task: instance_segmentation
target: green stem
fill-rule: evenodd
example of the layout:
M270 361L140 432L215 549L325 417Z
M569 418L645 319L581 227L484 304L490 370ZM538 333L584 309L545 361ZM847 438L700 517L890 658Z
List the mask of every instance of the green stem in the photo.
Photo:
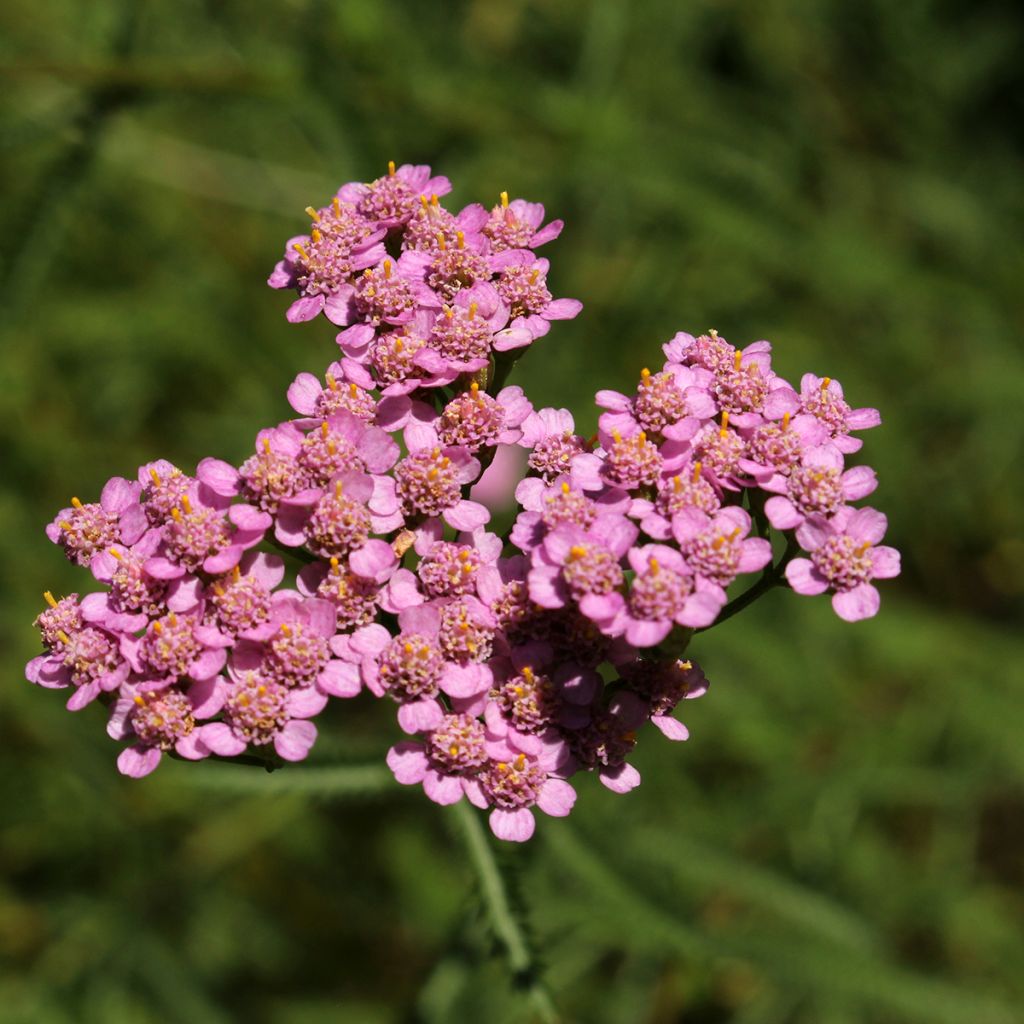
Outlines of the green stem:
M468 802L460 800L453 808L470 860L477 876L484 905L493 931L504 952L515 986L523 991L543 1024L557 1024L560 1018L549 993L539 975L539 970L526 937L513 911L507 887L478 813Z

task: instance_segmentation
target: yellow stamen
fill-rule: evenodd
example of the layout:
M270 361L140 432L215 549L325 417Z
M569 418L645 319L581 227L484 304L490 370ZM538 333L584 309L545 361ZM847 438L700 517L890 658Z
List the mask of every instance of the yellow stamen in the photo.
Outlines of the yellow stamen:
M305 211L310 218L315 222L319 222L321 218L319 213L316 209L311 206L306 206Z
M438 469L436 467L432 467L428 472L428 479L432 481L438 477L439 473Z
M218 596L223 597L226 592L223 586L219 583L214 583L213 588L215 592Z
M177 623L177 618L176 613L172 612L168 615L168 619L172 627L176 627Z
M394 349L396 353L399 353L403 350L404 346L401 338L396 338L394 344Z
M534 673L531 667L525 665L521 671L521 674L528 683L534 683Z
M465 237L464 232L460 230L456 232L457 246L460 249L464 249L465 245Z
M575 560L586 556L587 552L587 547L580 545L574 545L570 548L569 555L570 560Z
M153 624L153 632L158 635L161 635L163 631L163 624L159 621L155 621Z
M291 627L286 623L282 623L280 627L280 632L286 637L290 638L293 634Z
M330 565L332 570L337 570L339 563L339 559L335 556L330 557Z
M385 260L383 264L383 268L384 274L385 279L390 279L392 270L392 264L390 260Z
M457 757L459 752L459 747L453 743L449 748L449 753L452 758Z
M562 486L562 493L566 495L570 493L570 486L568 482L563 481Z
M871 547L870 542L864 542L856 548L855 553L856 556L861 556Z
M831 382L831 377L824 377L821 382L820 388L823 392L827 390Z
M439 205L438 197L436 194L432 194L431 199L431 205L436 209Z
M738 372L741 368L742 357L742 353L740 350L736 350L734 357L734 369Z
M340 217L341 214L340 201L339 197L335 196L332 200L332 207L334 211L336 217Z
M641 445L646 444L647 436L645 431L641 431L638 436L640 446Z
M394 160L388 160L388 176L394 176L396 172L396 168Z
M308 253L301 243L293 243L293 249L298 252L304 261L308 263L309 259Z
M722 439L726 438L729 419L729 414L728 410L724 410L722 413L721 427L719 432Z
M191 514L193 510L192 509L190 501L187 495L182 495L181 500L181 505L184 510L187 514Z
M59 526L67 532L71 532L73 529L71 523L66 520L61 520Z
M535 268L531 273L529 279L529 284L535 284L540 272L539 268Z
M232 577L234 582L236 583L240 580L241 574L240 566L237 565L232 568Z
M172 517L176 523L180 523L182 519L182 514L179 508L176 507L171 510Z
M270 455L272 452L271 446L269 438L264 437L262 441L263 446L265 454Z
M66 632L60 629L57 634L62 643L66 644L70 643L70 638Z
M437 236L437 240L439 249L443 252L447 249L445 236L442 232L438 232Z
M648 565L652 575L657 575L660 570L660 566L658 560L653 556L649 558Z
M74 508L78 510L81 510L83 506L80 500L76 497L71 497L71 503Z
M616 444L620 443L622 439L619 430L613 430L612 433L613 440Z
M479 391L479 383L475 380L471 382L470 389L471 393L474 398L478 397Z
M124 558L119 551L115 548L109 548L108 553L117 560L120 561Z
M161 480L156 470L152 466L149 470L150 476L155 486L159 487L161 484Z
M431 452L431 457L435 459L440 457L440 447L434 447Z
M328 437L329 427L327 422L323 421L321 424L321 433L323 438L325 439Z
M420 198L422 207L425 212L428 208L428 201L425 195L421 195Z
M641 385L648 385L650 381L651 374L649 368L643 368L641 371Z
M692 669L693 665L691 661L687 660L679 660L676 667L683 671L688 671Z
M410 656L413 652L413 645L407 641L403 646L404 653Z
M525 754L519 754L515 762L515 769L521 771L525 767L526 759Z
M335 499L341 499L342 495L343 484L341 480L337 480L335 483Z
M476 301L471 302L468 310L468 316L471 320L477 313L478 305Z
M702 471L702 462L699 460L694 463L692 479L692 483L697 483L700 478Z
M354 382L349 384L349 389L350 397L354 398L357 396L358 390L357 386Z
M58 604L51 591L45 591L43 595L46 602L52 608L56 608Z
M781 430L786 431L788 428L790 423L791 415L789 411L785 412L783 417Z
M313 228L311 232L311 237L314 244L319 244L322 240L323 237L321 232L317 228Z
M257 687L257 693L261 696L266 694L266 686L262 684Z
M509 205L509 197L507 191L502 191L500 194L500 198L501 204L503 208L507 208Z
M678 494L682 489L682 483L681 476L678 474L673 477L673 488Z

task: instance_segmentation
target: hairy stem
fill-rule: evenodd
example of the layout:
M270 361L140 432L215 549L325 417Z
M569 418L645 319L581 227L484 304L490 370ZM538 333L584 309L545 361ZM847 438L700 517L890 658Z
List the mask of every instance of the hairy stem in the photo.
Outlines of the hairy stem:
M559 1016L549 993L539 975L539 970L525 934L514 913L506 883L478 813L467 801L460 801L452 808L479 884L481 895L492 929L503 950L515 986L523 991L543 1024L558 1024Z

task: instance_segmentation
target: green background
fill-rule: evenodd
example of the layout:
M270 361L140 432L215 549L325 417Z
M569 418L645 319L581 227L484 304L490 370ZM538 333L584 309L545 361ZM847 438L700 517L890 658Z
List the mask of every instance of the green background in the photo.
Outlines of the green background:
M537 405L568 405L590 431L597 387L629 388L674 331L715 328L735 343L772 339L779 371L796 380L806 369L840 378L854 404L880 407L884 424L865 438L905 575L884 587L881 615L850 627L819 602L780 591L692 648L714 682L708 696L684 709L694 738L679 746L648 729L636 754L644 786L621 798L585 778L569 821L543 820L530 846L505 851L553 992L567 1019L596 1024L836 1024L1024 1021L1024 678L1019 631L1024 592L1022 509L1022 181L1024 24L1017 5L997 0L762 0L756 3L656 0L284 3L15 0L0 12L0 549L3 659L0 884L0 1021L21 1024L395 1024L529 1020L489 935L450 813L393 784L372 795L329 775L309 794L283 792L284 778L224 766L167 764L143 783L119 778L98 707L74 715L23 679L43 590L88 589L89 576L65 563L41 529L72 494L94 500L104 479L162 455L189 469L202 455L243 458L257 429L289 415L283 391L298 369L321 370L334 351L326 324L286 325L286 297L263 284L284 243L341 182L381 174L388 160L429 163L456 183L450 203L495 202L500 189L541 201L568 226L547 249L555 294L582 298L586 309L531 350L517 377ZM358 701L333 709L317 763L372 762L396 735L389 710Z

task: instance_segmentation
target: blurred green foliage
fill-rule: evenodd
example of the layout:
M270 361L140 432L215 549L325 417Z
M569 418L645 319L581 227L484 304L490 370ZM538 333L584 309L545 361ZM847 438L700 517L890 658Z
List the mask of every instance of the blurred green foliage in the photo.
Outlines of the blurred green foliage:
M568 227L550 252L557 293L584 299L585 313L531 350L518 378L538 404L569 405L590 430L595 388L628 386L675 330L714 327L737 344L768 336L783 374L812 370L841 378L854 404L881 407L885 425L866 438L906 575L884 588L882 615L850 628L820 603L780 592L693 647L715 684L685 715L694 737L683 748L645 734L637 759L645 785L621 798L586 780L570 821L544 820L531 846L502 852L566 1019L595 1024L877 1024L1024 1021L1024 668L1018 627L1024 605L1022 199L1024 18L1009 1L644 0L286 3L16 0L0 10L0 388L3 689L0 1022L15 1024L393 1024L530 1019L493 948L449 814L371 772L352 779L333 765L374 760L395 735L386 710L359 702L337 709L300 793L232 767L167 765L142 784L119 779L97 707L75 716L21 678L43 589L66 592L89 585L44 539L41 527L73 493L92 499L105 479L161 455L188 467L204 454L239 459L258 427L289 415L283 389L299 369L320 369L333 351L325 325L286 326L286 298L262 285L285 240L342 180L373 178L389 160L431 163L455 181L454 203L494 200L501 189L543 201Z

